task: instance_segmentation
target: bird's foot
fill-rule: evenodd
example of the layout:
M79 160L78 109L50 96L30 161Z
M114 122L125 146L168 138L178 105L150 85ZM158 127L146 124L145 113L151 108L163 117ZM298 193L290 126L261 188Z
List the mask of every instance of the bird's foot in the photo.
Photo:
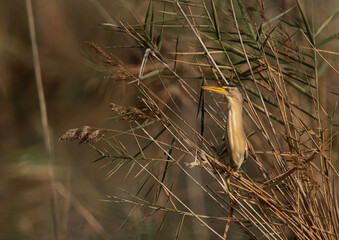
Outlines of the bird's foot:
M228 175L227 178L230 179L234 171L231 167L232 166L227 166L226 169Z

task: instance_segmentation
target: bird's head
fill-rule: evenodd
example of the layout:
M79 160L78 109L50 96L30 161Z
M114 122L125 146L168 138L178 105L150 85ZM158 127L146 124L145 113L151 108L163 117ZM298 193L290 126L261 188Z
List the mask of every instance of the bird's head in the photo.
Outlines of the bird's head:
M219 93L224 95L229 102L236 101L241 102L242 104L243 99L242 95L237 86L233 85L226 85L221 87L209 86L203 86L202 89Z

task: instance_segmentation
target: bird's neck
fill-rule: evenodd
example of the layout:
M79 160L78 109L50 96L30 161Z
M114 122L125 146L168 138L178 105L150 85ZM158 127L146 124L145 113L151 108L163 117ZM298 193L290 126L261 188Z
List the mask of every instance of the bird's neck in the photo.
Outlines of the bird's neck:
M227 115L227 119L228 129L231 130L236 130L234 129L241 130L239 129L243 130L243 119L242 115L243 109L242 102L234 101L229 101L228 111Z
M238 120L242 120L242 115L243 109L242 102L234 101L229 101L228 104L228 115L227 113L228 120L233 120L237 121Z

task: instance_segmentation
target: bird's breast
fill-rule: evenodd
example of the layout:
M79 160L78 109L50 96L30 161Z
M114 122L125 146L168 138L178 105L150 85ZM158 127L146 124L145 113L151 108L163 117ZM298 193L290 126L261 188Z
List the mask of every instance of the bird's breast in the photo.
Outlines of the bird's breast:
M234 104L230 104L230 106L228 114L227 131L228 141L230 152L230 153L232 160L238 163L243 161L244 160L244 156L246 149L246 139L243 127L242 110L242 106L235 106Z

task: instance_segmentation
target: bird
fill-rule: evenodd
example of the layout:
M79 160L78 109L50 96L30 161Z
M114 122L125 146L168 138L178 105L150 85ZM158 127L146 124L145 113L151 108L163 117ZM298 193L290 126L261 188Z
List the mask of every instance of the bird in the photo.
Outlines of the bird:
M227 169L231 174L238 171L242 164L246 159L248 155L248 151L247 140L246 135L244 131L243 118L242 114L243 112L243 98L241 93L237 86L233 85L226 85L221 87L207 86L203 86L202 89L219 93L226 97L227 103L228 103L226 116L227 116L225 131L223 139L220 142L215 149L219 162L222 162L227 168Z

